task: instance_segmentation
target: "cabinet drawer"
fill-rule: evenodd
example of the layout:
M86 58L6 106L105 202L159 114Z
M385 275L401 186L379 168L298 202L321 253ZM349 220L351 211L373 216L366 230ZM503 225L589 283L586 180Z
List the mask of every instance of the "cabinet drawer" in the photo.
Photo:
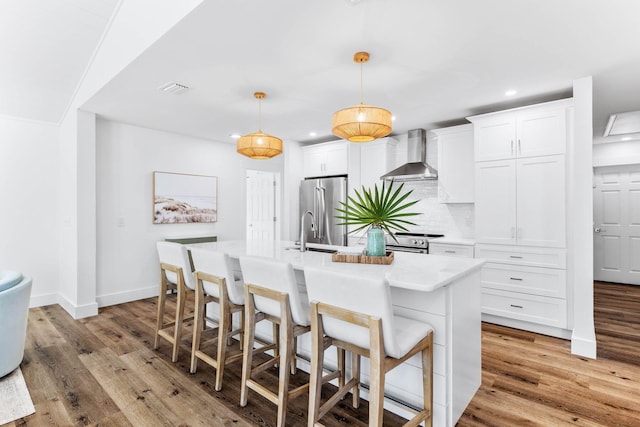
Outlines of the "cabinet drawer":
M429 243L429 254L461 257L472 258L474 257L474 250L473 246L451 244L439 243Z
M505 264L491 263L487 263L482 267L481 274L481 281L483 288L490 288L558 298L566 298L566 270L535 267L515 266Z
M563 269L566 268L566 250L554 248L542 248L521 246L477 244L475 250L476 258L482 258L492 262L511 264Z
M523 294L519 293L483 288L482 293L482 312L488 314L561 328L567 328L567 305L565 299Z

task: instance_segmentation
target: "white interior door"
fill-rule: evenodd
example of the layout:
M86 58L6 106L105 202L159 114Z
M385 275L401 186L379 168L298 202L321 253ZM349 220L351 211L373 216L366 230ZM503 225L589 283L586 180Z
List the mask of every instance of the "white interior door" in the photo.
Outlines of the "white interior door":
M594 176L594 275L595 280L640 285L640 165L596 168Z
M279 191L279 174L271 172L252 170L247 170L246 179L246 235L247 239L258 240L273 240L276 238L278 225L278 205L277 203Z

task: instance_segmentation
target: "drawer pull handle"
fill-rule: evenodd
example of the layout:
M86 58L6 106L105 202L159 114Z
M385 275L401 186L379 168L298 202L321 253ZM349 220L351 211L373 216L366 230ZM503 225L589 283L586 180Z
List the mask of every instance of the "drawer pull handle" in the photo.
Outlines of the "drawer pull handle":
M511 255L510 258L517 259L521 259L524 257L520 256L517 256Z
M519 305L510 304L511 307L522 309L524 307Z
M510 280L518 281L522 281L523 280L522 278L510 277Z
M456 253L456 251L454 250L446 250L443 252L448 253Z

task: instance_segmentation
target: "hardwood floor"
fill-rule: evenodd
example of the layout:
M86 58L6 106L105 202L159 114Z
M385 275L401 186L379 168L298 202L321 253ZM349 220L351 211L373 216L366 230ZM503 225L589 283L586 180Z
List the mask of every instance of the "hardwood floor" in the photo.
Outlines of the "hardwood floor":
M92 425L99 426L275 425L276 407L254 394L245 408L238 406L240 375L240 364L230 364L225 372L223 391L214 392L214 369L201 363L196 374L189 374L189 341L185 338L177 364L170 362L171 345L163 341L157 352L151 349L155 316L155 298L100 309L98 316L74 322L59 305L31 309L23 370L37 413L7 425L12 426ZM596 282L595 287L595 319L598 344L598 360L571 356L569 341L483 323L483 373L482 384L457 426L640 426L640 325L640 287ZM359 410L353 410L347 399L321 420L328 426L366 426L368 406L364 400ZM290 402L286 425L305 426L307 398L303 396ZM385 426L401 426L404 420L390 413L385 413ZM264 373L265 380L277 385L275 369ZM301 384L308 377L300 371L294 378Z

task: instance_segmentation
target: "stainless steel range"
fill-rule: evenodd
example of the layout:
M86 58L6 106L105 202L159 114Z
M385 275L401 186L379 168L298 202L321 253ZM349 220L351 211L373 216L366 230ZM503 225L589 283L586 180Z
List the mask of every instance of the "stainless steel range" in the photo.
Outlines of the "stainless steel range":
M385 235L387 249L393 251L410 252L428 254L429 252L429 239L441 237L445 236L441 234L427 234L419 233L399 232L395 234L397 241L397 243L391 236Z

